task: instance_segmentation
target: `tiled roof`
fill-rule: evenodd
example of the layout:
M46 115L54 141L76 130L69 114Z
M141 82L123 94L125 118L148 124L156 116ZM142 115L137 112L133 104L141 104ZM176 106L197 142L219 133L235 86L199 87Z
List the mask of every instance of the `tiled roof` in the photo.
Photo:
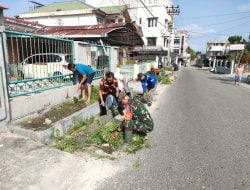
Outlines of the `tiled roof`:
M122 5L118 6L115 6L101 7L99 9L107 14L122 14L127 7L126 5Z
M45 25L42 25L37 22L26 21L22 19L12 18L8 17L4 17L5 23L4 21L5 29L7 30L23 32L31 32L45 27Z
M84 3L80 1L74 0L71 1L59 2L52 3L41 7L33 10L28 11L24 13L21 14L25 14L40 13L52 12L61 11L79 10L82 9L91 9L95 8L91 6Z

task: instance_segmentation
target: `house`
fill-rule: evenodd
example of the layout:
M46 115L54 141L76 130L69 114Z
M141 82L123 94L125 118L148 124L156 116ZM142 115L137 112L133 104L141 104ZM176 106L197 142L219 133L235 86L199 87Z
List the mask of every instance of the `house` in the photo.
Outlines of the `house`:
M173 5L172 1L168 0L153 0L155 1L148 0L144 1L130 0L123 0L128 5L131 18L134 22L142 27L143 33L144 47L137 47L132 50L131 51L135 57L141 57L142 60L156 60L159 62L159 66L166 64L169 60L171 46L174 17L168 14L167 6L171 6Z
M182 64L187 64L190 60L190 56L187 52L188 44L188 31L182 30L181 31L177 31L175 34L174 39L173 51L172 51L176 60L176 62L178 62Z
M40 24L37 22L28 21L21 19L6 17L4 17L4 25L6 30L21 32L26 32L33 33L42 28L46 26L41 24Z
M209 66L212 67L212 71L220 73L233 74L234 72L235 62L228 59L228 55L232 52L241 52L245 48L244 44L229 44L231 43L227 40L214 40L216 41L211 41L207 42L206 54L207 58L209 61Z
M41 24L49 26L76 26L89 25L106 24L120 22L131 22L130 17L126 5L115 7L117 6L112 6L96 8L92 6L76 0L68 0L70 1L57 2L46 5L40 7L17 15L17 19L18 18L24 19L28 21L35 21Z

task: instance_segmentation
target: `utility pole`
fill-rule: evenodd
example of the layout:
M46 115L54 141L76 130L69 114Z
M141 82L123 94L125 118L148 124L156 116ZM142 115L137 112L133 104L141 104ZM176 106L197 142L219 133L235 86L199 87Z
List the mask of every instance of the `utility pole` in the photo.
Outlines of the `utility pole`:
M171 59L172 49L174 38L174 22L175 16L180 14L180 8L178 4L176 7L172 5L173 6L168 6L166 7L167 11L167 13L171 16L172 20L172 24L171 24L169 29L170 37L169 47L168 56L168 62L171 63Z

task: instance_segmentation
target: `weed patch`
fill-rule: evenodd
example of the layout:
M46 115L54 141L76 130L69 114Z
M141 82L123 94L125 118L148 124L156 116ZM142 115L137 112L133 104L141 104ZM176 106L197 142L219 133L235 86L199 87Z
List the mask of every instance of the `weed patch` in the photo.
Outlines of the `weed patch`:
M35 131L44 130L48 129L52 124L60 120L69 116L74 113L79 111L86 107L86 106L83 101L74 98L73 100L68 100L57 106L50 109L50 110L39 116L25 121L19 123L19 125L23 126L24 128L31 129ZM92 92L91 103L94 103L98 101L98 91L97 87L92 87Z
M141 165L139 161L135 162L132 166L133 168L138 170L139 168L140 170Z
M124 142L124 132L120 132L117 138L113 138L113 132L119 127L120 123L118 122L114 122L110 124L98 128L92 133L89 127L92 123L98 121L92 119L88 121L79 121L75 123L74 127L67 132L67 134L62 137L56 134L56 142L57 142L55 147L60 150L72 153L80 149L83 149L90 146L100 149L106 153L110 154L114 151L119 151L122 146ZM149 142L142 136L134 132L132 139L132 146L125 150L129 153L135 153L139 150L143 148L150 148Z

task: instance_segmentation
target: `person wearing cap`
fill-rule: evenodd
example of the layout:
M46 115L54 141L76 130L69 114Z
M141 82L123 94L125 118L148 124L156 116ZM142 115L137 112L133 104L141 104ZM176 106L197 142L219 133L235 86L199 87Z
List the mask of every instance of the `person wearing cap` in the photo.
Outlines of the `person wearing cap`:
M154 90L158 82L157 78L154 76L150 74L146 74L140 73L138 75L138 81L141 81L142 86L143 90L143 93L155 91Z
M131 145L132 139L132 132L136 132L146 137L147 133L153 130L154 124L153 120L150 114L146 108L143 103L141 103L138 99L134 98L132 98L125 93L123 92L119 94L119 99L124 107L123 113L124 117L122 124L113 134L113 138L117 137L120 131L124 130L125 136L125 142L124 147L127 147Z
M118 82L116 78L114 78L114 74L111 72L109 71L105 73L105 77L101 80L100 84L99 93L99 97L100 109L101 111L100 115L107 115L107 111L106 107L114 106L113 104L117 104L118 97L119 95L119 91ZM112 104L107 106L107 103ZM109 102L106 101L109 100L111 101L107 101ZM109 99L113 99L111 100Z

